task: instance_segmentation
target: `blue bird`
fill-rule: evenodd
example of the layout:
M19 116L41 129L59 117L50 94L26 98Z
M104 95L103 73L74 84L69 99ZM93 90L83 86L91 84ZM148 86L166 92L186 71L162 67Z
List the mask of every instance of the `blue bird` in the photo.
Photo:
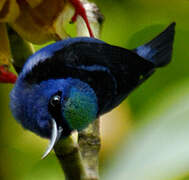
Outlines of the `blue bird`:
M123 48L110 45L102 41L92 38L83 37L75 38L70 38L50 45L40 50L34 54L28 59L20 73L15 85L10 95L11 100L10 105L13 115L18 122L25 128L43 137L51 139L49 147L45 153L44 157L50 152L55 144L60 138L69 136L71 132L75 130L79 131L85 128L92 122L101 115L110 111L121 103L129 94L133 90L148 78L154 72L156 68L164 66L170 62L173 48L174 33L175 23L172 23L169 27L153 40L144 45L132 50L128 50Z

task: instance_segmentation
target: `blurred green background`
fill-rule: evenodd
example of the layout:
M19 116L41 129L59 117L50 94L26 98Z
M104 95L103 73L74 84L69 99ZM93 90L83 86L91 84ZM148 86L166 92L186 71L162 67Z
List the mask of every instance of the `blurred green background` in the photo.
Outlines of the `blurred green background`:
M111 44L120 46L132 49L150 40L158 34L169 25L173 21L177 22L173 58L171 64L164 68L160 69L147 81L132 93L126 101L118 108L103 117L101 130L102 136L102 148L100 158L100 171L103 179L113 180L117 179L122 180L185 180L189 179L189 92L189 0L116 0L95 0L105 17L101 39ZM1 85L0 92L0 102L1 106L0 111L1 116L0 125L0 180L13 180L64 179L58 162L53 153L49 157L44 160L39 160L45 149L47 141L36 136L29 132L22 129L13 118L9 109L9 93L12 89L12 85Z

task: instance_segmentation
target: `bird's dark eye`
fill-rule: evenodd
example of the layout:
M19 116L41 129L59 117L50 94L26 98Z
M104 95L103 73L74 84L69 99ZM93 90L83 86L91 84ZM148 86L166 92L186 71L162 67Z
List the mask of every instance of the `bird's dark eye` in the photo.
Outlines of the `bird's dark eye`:
M54 107L58 106L59 105L60 105L61 98L60 95L55 95L51 97L50 101L50 105Z

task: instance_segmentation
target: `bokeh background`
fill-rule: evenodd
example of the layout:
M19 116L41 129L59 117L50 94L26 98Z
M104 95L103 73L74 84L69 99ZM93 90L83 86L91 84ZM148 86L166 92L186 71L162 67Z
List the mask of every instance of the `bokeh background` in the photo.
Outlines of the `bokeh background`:
M153 76L137 89L117 108L103 117L101 121L102 147L100 157L100 172L103 180L123 180L127 179L132 180L189 180L189 0L107 0L95 0L104 15L105 19L101 39L111 44L132 49L150 40L162 31L173 21L177 23L176 28L176 32L172 62L166 67L158 70ZM44 179L46 180L65 179L54 153L52 153L45 159L41 161L41 156L46 148L47 141L29 132L22 129L16 122L12 116L9 107L9 94L13 86L0 84L0 180L33 180ZM36 49L41 48L36 45Z

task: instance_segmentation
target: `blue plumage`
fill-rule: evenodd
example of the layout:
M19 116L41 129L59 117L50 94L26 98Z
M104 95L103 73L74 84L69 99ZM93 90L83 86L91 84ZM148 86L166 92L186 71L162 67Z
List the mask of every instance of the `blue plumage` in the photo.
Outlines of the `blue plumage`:
M169 63L171 59L174 37L175 29L174 31L175 23L172 23L169 27L158 36L151 41L149 42L144 45L140 46L134 50L138 55L150 61L155 64L156 67L160 67L165 65Z
M14 88L11 93L11 102L10 106L12 110L14 116L18 122L22 124L23 127L32 131L43 137L51 138L51 131L49 121L50 119L54 118L51 113L49 113L48 105L52 95L56 94L58 92L62 92L61 97L61 101L63 110L60 109L61 113L59 118L62 120L62 124L66 124L67 128L64 132L69 131L69 133L74 130L71 123L67 123L72 120L65 121L64 114L69 114L66 116L71 116L75 112L75 108L81 109L80 106L86 105L91 106L90 113L86 106L86 111L84 111L82 106L83 113L87 114L85 118L83 114L81 122L85 122L89 115L92 118L77 128L81 129L84 125L85 127L92 121L96 119L97 113L97 101L96 96L93 90L86 84L77 79L68 78L66 79L58 79L56 80L52 79L45 81L41 82L40 84L30 85L24 82L19 78ZM73 107L75 104L67 100L72 99L73 93L80 95L78 101L78 107ZM81 103L83 95L81 94L85 94L87 101ZM68 109L68 106L71 114L65 113ZM70 106L73 108L70 110ZM74 119L77 120L77 118Z
M68 136L72 131L76 130L80 131L86 127L99 116L110 111L121 103L129 94L129 93L143 82L154 72L157 67L163 66L169 63L171 59L174 35L174 28L175 24L173 23L162 33L153 40L148 43L133 50L128 50L123 48L110 45L102 41L92 38L80 37L82 38L72 38L52 44L40 50L28 59L19 75L18 79L11 93L11 101L10 106L13 114L17 120L23 127L32 131L43 137L52 138L53 146L59 138Z
M72 44L77 43L83 42L88 43L99 43L106 44L102 41L97 39L84 37L80 37L76 38L70 38L63 41L61 41L57 42L52 45L47 46L38 51L29 58L25 64L22 73L21 72L20 76L23 76L32 70L32 68L38 64L39 62L41 63L47 59L52 57L54 54L55 53L60 50L67 47Z

